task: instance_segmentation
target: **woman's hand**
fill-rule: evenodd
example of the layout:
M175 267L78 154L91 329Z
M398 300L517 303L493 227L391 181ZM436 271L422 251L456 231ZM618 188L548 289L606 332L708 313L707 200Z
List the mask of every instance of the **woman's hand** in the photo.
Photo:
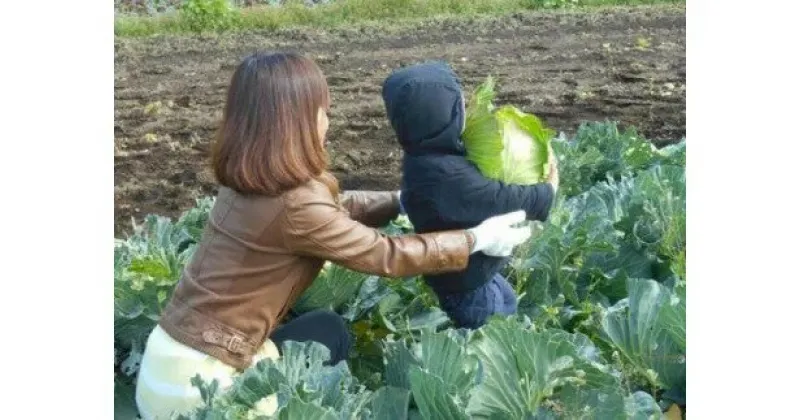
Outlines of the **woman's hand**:
M497 257L507 257L512 254L514 247L523 243L530 237L532 233L530 228L526 226L520 227L513 226L526 221L526 213L521 210L514 212L489 218L475 228L469 229L469 232L473 234L475 239L472 253L478 252L482 252L487 255Z

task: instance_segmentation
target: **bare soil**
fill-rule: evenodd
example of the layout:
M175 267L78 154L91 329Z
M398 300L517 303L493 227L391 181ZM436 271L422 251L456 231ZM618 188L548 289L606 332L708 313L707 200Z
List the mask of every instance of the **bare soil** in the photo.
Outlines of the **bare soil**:
M115 233L118 237L131 231L131 217L138 221L149 212L175 217L193 205L196 197L214 194L217 189L207 166L210 142L224 106L225 89L235 66L242 57L256 50L292 49L312 56L326 72L333 99L329 137L333 169L345 189L393 189L399 186L401 151L393 137L380 96L381 85L392 69L426 59L445 59L451 63L469 91L491 74L499 79L499 103L512 103L541 117L550 127L571 134L582 121L613 120L635 127L656 144L670 143L685 136L685 7L663 7L524 14L487 20L453 19L406 25L370 26L337 30L286 30L275 33L243 33L213 36L118 39L115 43Z

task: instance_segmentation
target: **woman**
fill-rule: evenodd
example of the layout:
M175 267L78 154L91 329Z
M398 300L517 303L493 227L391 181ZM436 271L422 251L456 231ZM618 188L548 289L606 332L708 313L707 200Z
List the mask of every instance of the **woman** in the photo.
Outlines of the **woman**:
M142 419L159 419L194 409L200 402L199 393L189 382L198 373L207 380L218 379L222 388L230 385L234 376L263 358L277 358L282 341L319 341L331 351L330 364L344 360L351 344L345 323L337 314L318 310L277 326L298 297L308 288L326 261L368 274L396 277L459 271L465 269L470 253L479 252L504 257L531 235L529 229L512 227L526 218L523 211L492 218L472 229L393 237L383 236L377 229L399 215L399 192L355 192L339 194L336 180L326 169L325 137L328 127L329 91L324 75L314 62L296 54L255 54L245 59L235 71L229 88L224 117L212 151L212 167L221 186L201 242L147 343L138 378L136 397ZM258 409L267 415L275 410L275 399L265 399Z

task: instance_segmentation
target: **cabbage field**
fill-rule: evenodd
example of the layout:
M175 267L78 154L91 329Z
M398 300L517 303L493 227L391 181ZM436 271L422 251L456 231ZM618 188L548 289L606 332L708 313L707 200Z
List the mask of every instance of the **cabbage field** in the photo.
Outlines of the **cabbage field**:
M257 400L277 392L281 419L446 419L490 418L645 419L660 418L662 410L685 405L686 364L685 315L685 220L685 140L658 150L632 129L622 131L612 122L582 124L574 138L554 141L554 150L561 163L561 197L550 219L531 241L519 250L508 272L519 296L520 316L493 320L481 329L469 332L449 328L448 320L420 278L385 279L355 273L330 264L294 306L293 315L320 308L334 309L349 321L356 341L349 361L334 367L323 366L327 349L317 345L289 343L280 362L267 361L244 373L229 391L215 393L213 384L197 383L206 396L206 406L188 418L203 419L243 418ZM115 244L115 344L120 402L129 397L130 385L147 335L198 241L213 200L205 198L175 221L151 214L132 236ZM402 218L385 228L387 234L400 234L414 229Z
M430 58L447 59L470 91L492 74L497 80L496 104L517 106L560 134L552 143L560 168L559 198L548 221L539 225L535 237L518 249L507 272L519 299L519 316L494 319L477 331L454 330L433 295L419 278L377 279L330 264L293 307L290 317L322 307L336 311L347 320L355 340L348 363L324 367L325 347L289 342L279 362L266 361L245 372L230 390L220 391L215 384L196 381L206 403L186 419L247 419L249 408L266 395L277 394L279 419L678 419L686 416L685 13L677 7L526 14L478 21L453 19L392 29L285 30L274 33L242 33L219 36L178 36L115 40L115 238L114 253L115 419L134 419L133 389L144 344L200 238L216 190L207 166L209 144L222 109L225 89L237 60L256 49L294 49L314 57L327 75L333 98L330 133L331 167L345 189L398 189L401 150L392 136L380 97L380 84L393 68ZM408 219L400 218L384 228L388 235L413 231Z

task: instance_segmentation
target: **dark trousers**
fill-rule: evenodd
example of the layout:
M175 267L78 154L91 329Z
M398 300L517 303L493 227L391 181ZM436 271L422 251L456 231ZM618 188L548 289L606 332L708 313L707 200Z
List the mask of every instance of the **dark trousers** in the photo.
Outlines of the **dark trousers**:
M490 316L494 315L509 316L517 312L517 299L513 288L506 278L498 273L487 283L476 290L465 293L442 294L438 296L441 308L447 313L457 328L477 329L484 325Z
M316 310L301 315L278 327L269 338L282 350L282 343L288 340L300 342L315 341L324 345L330 350L331 360L326 364L333 365L347 358L352 342L345 320L334 312L323 310Z

